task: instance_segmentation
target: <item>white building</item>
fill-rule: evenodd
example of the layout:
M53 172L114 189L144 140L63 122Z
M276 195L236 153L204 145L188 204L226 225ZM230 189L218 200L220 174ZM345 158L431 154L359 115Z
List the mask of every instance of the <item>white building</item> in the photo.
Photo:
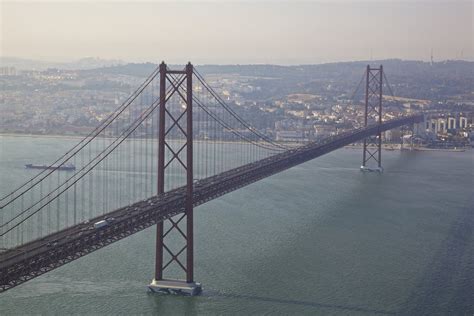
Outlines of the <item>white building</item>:
M456 118L450 117L448 119L448 129L456 129Z
M467 118L465 117L460 117L459 120L459 127L460 129L464 129L467 128Z

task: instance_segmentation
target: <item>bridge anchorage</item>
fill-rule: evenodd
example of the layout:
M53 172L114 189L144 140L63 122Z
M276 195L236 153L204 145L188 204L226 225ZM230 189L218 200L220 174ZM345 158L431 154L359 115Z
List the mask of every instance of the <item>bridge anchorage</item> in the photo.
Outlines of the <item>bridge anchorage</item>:
M167 219L169 226L165 231L164 221L157 222L156 241L155 276L148 288L153 292L176 293L194 295L201 293L201 284L194 281L193 270L193 170L193 120L192 116L193 86L193 67L191 63L187 64L184 70L170 70L163 61L159 66L160 74L160 106L158 114L158 168L157 193L162 195L165 191L165 174L175 161L186 174L185 189L185 208L184 213ZM164 270L173 264L185 273L185 280L169 279L164 279ZM172 246L167 244L167 238L174 233L185 242L175 251ZM169 96L177 93L179 101L182 105L178 111L172 111L166 106L170 102ZM174 131L181 134L185 139L184 144L179 144L177 148L170 139ZM186 255L186 260L184 264L179 257L184 251ZM164 262L164 251L170 255L168 262ZM186 158L182 159L179 155L185 150ZM185 221L186 227L184 231L179 225ZM167 93L167 83L171 85Z
M364 128L373 123L371 120L380 126L382 123L382 104L383 90L382 92L384 73L382 64L379 68L373 68L368 65L365 74L366 83L365 88L365 100L364 123ZM383 168L381 164L381 151L382 143L381 130L375 135L373 135L364 139L363 146L363 155L362 164L359 170L366 172L383 172Z

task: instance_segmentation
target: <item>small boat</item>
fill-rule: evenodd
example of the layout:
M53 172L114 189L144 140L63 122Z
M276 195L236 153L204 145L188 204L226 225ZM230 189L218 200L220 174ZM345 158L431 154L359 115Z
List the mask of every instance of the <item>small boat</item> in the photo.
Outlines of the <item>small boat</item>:
M24 166L28 169L54 169L68 171L72 171L76 170L76 167L71 163L65 163L67 164L56 166L58 165L41 165L31 164L27 164Z

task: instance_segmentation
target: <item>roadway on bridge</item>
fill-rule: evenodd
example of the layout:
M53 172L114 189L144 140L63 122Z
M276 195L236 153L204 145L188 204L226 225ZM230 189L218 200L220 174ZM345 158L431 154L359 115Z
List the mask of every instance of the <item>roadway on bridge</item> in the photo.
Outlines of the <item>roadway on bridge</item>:
M0 292L4 291L112 243L185 211L186 187L181 187L170 191L113 211L105 215L97 217L10 250L0 254ZM335 136L281 153L195 182L194 187L193 204L196 206L252 183L350 144L380 132L404 125L416 123L423 120L423 115L413 115L392 120L385 122L380 125L373 125ZM94 228L94 223L108 218L110 224L101 228Z

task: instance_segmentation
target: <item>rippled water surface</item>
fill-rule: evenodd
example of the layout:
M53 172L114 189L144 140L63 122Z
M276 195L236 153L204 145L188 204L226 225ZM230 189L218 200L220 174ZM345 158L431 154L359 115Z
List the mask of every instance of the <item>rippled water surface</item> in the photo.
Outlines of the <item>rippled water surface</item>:
M80 259L0 295L0 314L211 314L334 314L361 315L384 314L443 314L472 315L474 311L474 173L473 152L383 152L385 172L381 175L361 173L358 169L361 158L361 150L341 149L327 155L256 183L198 207L195 212L195 279L203 284L203 295L196 297L160 296L147 293L146 286L153 278L155 231L153 227ZM22 166L32 159L51 161L74 141L62 138L41 138L0 136L0 194L8 193L14 181L19 184L32 175Z

